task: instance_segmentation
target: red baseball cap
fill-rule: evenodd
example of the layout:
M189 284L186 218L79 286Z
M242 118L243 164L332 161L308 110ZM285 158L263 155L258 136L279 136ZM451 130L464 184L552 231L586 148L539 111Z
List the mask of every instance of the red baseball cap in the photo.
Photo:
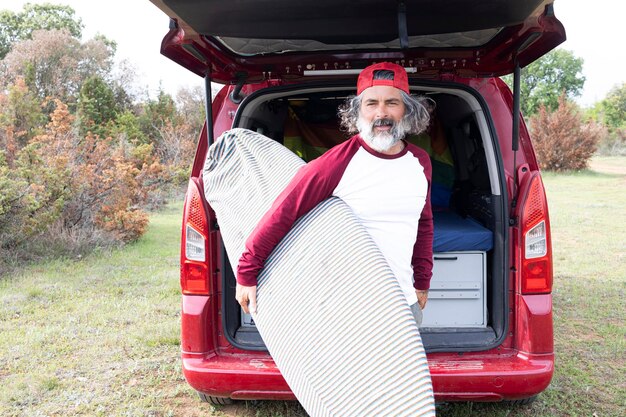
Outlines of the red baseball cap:
M374 64L365 68L359 75L357 83L357 95L360 95L362 91L375 85L386 85L395 87L409 94L409 90L408 77L405 69L400 65L388 62L383 62L381 63ZM385 70L392 71L394 75L393 80L379 79L374 79L374 71Z

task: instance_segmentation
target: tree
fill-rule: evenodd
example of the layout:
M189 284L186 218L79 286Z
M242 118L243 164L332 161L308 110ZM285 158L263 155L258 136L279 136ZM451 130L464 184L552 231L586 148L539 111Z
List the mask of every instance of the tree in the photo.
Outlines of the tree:
M30 90L42 101L48 97L54 97L69 105L72 110L76 103L81 86L89 77L98 76L107 81L111 71L115 49L115 44L101 37L82 43L65 30L57 30L45 31L40 30L32 33L32 39L20 41L14 45L11 51L1 62L1 71L4 76L0 78L0 88L8 84L14 83L17 78L23 77Z
M521 110L525 115L530 116L538 112L541 105L545 106L548 110L553 111L559 106L559 99L562 94L571 99L580 95L586 79L582 73L583 59L575 57L572 51L561 49L556 49L522 69L520 91ZM513 82L512 75L502 77L512 89Z
M178 115L174 99L168 94L160 89L156 100L149 99L143 106L143 111L139 118L141 128L145 135L158 147L161 140L160 130L168 124L178 125Z
M39 128L45 124L46 118L41 109L41 103L36 96L33 95L26 85L24 79L18 78L15 84L7 87L7 94L0 94L0 149L4 149L7 153L7 159L11 165L18 149L25 146L32 137L39 133Z
M78 106L78 111L80 126L80 132L83 136L89 131L97 135L103 136L107 136L110 129L108 125L115 120L118 111L113 90L109 87L101 77L97 76L92 76L84 82L81 88Z
M189 125L199 133L205 121L205 106L204 91L199 85L194 87L179 89L176 96L176 101L178 110L185 123Z
M588 110L588 115L592 119L605 124L608 129L608 133L601 142L599 148L599 153L603 155L626 155L626 82L619 86L614 86L603 100L596 103L592 108Z
M144 144L149 142L140 127L139 118L134 113L129 110L125 110L125 111L118 113L110 131L111 135L119 137L123 140L127 141L133 145Z
M604 100L600 102L601 111L603 115L603 119L609 128L614 129L626 129L626 83L622 83L622 86L616 86L611 89Z
M31 39L33 33L38 30L67 30L75 39L80 39L82 35L82 30L84 26L80 18L75 18L75 12L70 6L56 5L47 3L41 4L34 4L28 3L24 6L23 11L17 13L7 10L0 11L0 59L3 59L9 52L15 43L24 40Z

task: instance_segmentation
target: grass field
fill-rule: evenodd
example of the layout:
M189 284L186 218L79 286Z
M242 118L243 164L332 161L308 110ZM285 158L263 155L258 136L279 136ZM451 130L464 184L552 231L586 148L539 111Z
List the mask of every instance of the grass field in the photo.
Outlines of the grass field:
M218 409L200 402L181 376L179 356L179 310L178 261L181 203L176 203L152 217L149 232L140 241L121 250L99 253L80 259L66 259L33 265L0 280L0 415L5 416L256 416L306 416L296 402L243 403ZM568 174L544 174L544 181L548 191L554 247L554 314L556 355L556 371L551 385L533 404L526 406L469 403L445 404L438 409L438 416L532 417L537 416L624 416L626 402L626 157L595 158L590 171Z

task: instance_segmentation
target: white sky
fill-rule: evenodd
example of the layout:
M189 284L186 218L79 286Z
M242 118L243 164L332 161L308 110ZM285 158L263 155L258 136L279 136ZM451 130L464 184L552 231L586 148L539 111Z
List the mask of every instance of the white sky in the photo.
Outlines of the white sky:
M137 69L140 81L153 94L160 86L173 96L181 86L203 86L203 80L161 55L159 51L161 40L168 30L169 18L148 0L110 0L104 1L80 0L0 0L0 9L21 10L25 3L50 3L71 5L84 24L83 36L86 41L98 32L118 43L117 58L130 60ZM573 51L575 56L584 58L583 74L587 76L584 91L578 102L585 107L604 98L611 88L626 81L626 48L624 48L626 3L620 0L555 0L555 13L565 27L568 40L560 47Z

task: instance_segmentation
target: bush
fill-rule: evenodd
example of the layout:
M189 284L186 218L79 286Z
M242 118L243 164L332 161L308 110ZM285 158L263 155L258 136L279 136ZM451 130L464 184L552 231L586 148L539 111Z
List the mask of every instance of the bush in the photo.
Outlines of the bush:
M63 254L59 247L67 244L66 253L84 252L85 244L96 247L137 240L145 231L148 224L148 215L143 209L155 189L159 189L169 180L151 145L133 145L122 139L114 138L101 138L93 134L79 135L66 105L54 99L54 110L50 115L50 121L41 134L36 136L25 146L17 151L13 162L8 161L4 152L0 152L0 247L1 263L10 256L17 259L33 259L49 247L51 255ZM40 244L45 238L50 241Z
M30 144L20 152L14 169L10 169L4 158L0 161L0 214L0 246L7 248L14 248L36 235L44 231L50 223L54 222L61 216L64 204L69 196L69 190L63 185L63 179L67 173L64 168L56 164L52 165L44 164L36 146Z
M600 142L598 148L598 154L605 156L626 156L626 128L622 128L620 129L615 129L607 134Z
M52 115L47 134L35 138L36 142L41 144L42 156L48 165L64 164L69 173L65 181L72 193L64 208L62 216L66 228L90 228L94 226L112 234L118 240L125 242L134 240L143 234L147 225L147 215L141 209L151 191L163 182L159 174L164 170L153 154L152 144L135 146L116 138L104 138L91 134L82 137L71 129L73 119L64 104L57 101L57 107Z
M135 240L145 232L148 222L147 210L159 208L174 192L178 196L185 190L198 132L204 121L204 100L201 89L183 91L179 98L180 106L167 94L161 91L156 100L133 101L125 88L134 75L124 67L119 78L111 74L115 45L101 35L82 44L74 33L56 30L35 32L16 41L0 62L0 213L0 277L4 266L49 256L73 256Z
M535 116L530 119L531 132L539 166L544 170L557 171L580 170L587 168L588 162L596 151L601 138L606 137L608 133L603 125L593 122L585 123L576 106L568 101L563 95L559 100L558 108L553 112L549 112L543 105Z

